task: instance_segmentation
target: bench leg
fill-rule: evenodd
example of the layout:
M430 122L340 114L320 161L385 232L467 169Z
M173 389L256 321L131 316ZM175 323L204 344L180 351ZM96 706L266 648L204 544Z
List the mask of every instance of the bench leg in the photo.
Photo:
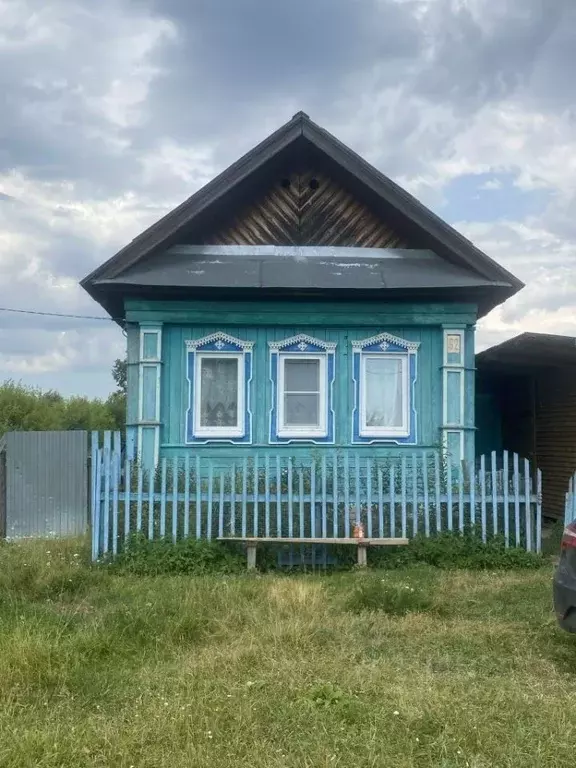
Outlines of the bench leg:
M367 546L362 544L358 544L357 549L357 558L358 566L363 568L367 566Z
M253 543L247 543L247 566L248 570L256 570L256 553L257 545Z

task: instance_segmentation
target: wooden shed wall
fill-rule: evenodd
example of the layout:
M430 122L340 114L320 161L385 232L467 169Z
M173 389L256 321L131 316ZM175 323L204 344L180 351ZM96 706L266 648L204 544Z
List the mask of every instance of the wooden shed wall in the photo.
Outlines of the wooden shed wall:
M536 417L535 422L536 436L537 462L543 474L543 511L546 516L560 518L564 515L564 502L570 476L576 471L576 373L571 369L562 369L541 374L536 380Z

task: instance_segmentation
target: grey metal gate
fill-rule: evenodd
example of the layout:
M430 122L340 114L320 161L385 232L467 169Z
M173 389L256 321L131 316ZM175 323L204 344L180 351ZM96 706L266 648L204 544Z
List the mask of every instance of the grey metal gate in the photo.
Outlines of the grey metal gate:
M1 442L0 464L4 464L4 505L0 499L0 519L4 510L3 533L7 539L27 537L59 537L83 534L87 530L88 518L88 484L87 480L88 438L86 431L6 432Z

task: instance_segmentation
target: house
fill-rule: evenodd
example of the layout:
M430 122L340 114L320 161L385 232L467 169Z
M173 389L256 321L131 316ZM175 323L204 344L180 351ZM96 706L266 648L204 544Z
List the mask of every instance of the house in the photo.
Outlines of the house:
M552 334L524 333L481 352L476 356L477 374L476 416L478 427L476 445L477 455L495 452L499 456L508 451L527 458L542 471L543 514L550 519L562 518L564 514L565 497L570 480L576 471L576 338Z
M264 452L295 457L351 448L359 456L384 456L443 446L456 461L475 459L474 331L477 320L519 290L523 284L376 169L301 112L83 280L81 285L126 329L128 370L127 439L130 453L137 452L145 465L152 465L160 458L193 454L224 462Z

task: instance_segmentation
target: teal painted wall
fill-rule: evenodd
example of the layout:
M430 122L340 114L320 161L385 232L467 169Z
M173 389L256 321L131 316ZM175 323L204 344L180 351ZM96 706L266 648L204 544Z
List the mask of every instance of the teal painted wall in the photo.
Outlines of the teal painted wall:
M138 346L139 323L162 323L162 345L160 455L167 456L181 454L187 450L204 456L224 459L267 451L274 454L297 456L351 446L351 425L354 395L352 373L352 340L367 338L385 331L407 340L420 342L417 358L416 400L418 448L434 448L440 444L442 421L443 328L466 328L465 421L466 456L474 454L474 326L477 308L469 305L297 302L188 302L148 302L131 300L126 302L128 346L134 352ZM254 342L252 385L253 441L251 446L220 444L185 446L185 425L189 394L186 372L186 340L201 338L217 331ZM334 399L335 421L335 446L294 443L287 445L269 445L268 436L271 401L270 361L269 342L281 340L299 333L305 333L323 340L336 342ZM367 456L415 451L415 447L383 443L368 445L353 445L354 451ZM128 387L129 415L137 414L138 376L129 374Z

